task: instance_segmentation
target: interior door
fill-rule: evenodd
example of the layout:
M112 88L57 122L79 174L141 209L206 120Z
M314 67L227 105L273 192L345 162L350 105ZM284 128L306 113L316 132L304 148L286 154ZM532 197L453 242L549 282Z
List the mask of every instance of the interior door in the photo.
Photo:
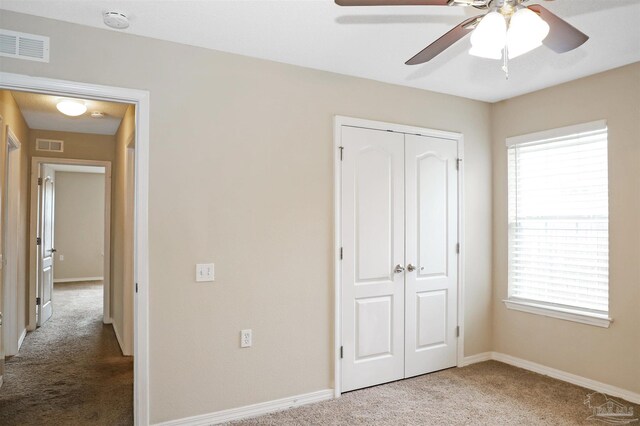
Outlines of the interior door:
M53 270L55 249L54 246L54 213L55 195L54 170L46 164L41 166L39 186L40 195L39 210L39 235L40 241L38 253L39 278L38 281L38 294L39 302L37 305L37 325L41 326L51 317L53 309Z
M347 391L404 378L404 138L402 134L343 126L341 132L344 143L342 169L342 223L343 227L342 298L342 340L343 344L342 381L342 390Z
M405 163L406 185L406 295L405 376L409 377L455 366L457 362L457 297L458 265L457 252L458 234L457 145L456 141L413 135L405 135L406 159Z

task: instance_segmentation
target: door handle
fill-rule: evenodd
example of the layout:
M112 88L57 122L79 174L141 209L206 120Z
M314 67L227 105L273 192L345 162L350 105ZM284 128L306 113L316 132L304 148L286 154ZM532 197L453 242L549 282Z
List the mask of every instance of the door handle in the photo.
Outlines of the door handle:
M416 267L414 265L410 264L407 265L407 270L408 272L412 272L416 270Z
M57 250L55 248L51 248L53 249L50 249L51 253L55 253Z
M402 273L405 269L402 265L398 264L398 266L397 264L394 270L394 273L399 274L397 273Z

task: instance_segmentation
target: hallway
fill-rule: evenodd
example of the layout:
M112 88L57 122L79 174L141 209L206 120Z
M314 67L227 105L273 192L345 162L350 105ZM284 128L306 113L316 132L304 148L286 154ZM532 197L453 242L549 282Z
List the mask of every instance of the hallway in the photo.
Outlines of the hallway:
M41 327L27 335L18 355L7 360L4 383L0 391L0 424L5 425L128 425L133 423L133 358L122 356L113 328L102 323L102 284L94 282L56 284L54 292L54 313L51 319Z

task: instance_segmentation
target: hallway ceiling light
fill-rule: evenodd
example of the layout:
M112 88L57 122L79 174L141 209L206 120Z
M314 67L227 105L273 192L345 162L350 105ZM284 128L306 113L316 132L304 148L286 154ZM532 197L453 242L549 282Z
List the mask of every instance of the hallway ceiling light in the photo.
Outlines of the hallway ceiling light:
M83 114L87 111L87 107L84 102L77 100L65 99L58 102L56 106L59 111L64 114L68 116L79 116Z

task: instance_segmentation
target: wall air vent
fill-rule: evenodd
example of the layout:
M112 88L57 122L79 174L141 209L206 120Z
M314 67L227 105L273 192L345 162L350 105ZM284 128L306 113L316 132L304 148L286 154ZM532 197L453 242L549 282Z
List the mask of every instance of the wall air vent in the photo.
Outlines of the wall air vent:
M36 138L36 151L59 152L63 152L63 148L64 142L61 140L56 140Z
M49 49L50 41L49 37L0 29L0 56L43 62L49 62Z

